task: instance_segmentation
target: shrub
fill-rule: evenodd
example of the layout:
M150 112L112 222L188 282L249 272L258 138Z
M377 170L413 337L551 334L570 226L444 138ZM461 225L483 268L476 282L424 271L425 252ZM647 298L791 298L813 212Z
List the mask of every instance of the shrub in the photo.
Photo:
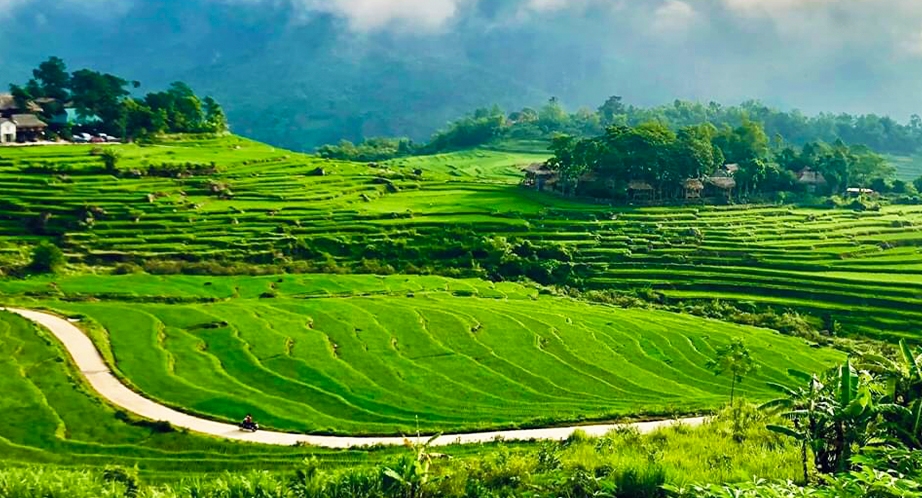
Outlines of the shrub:
M54 273L60 270L65 265L65 258L63 252L55 245L49 242L43 242L33 249L30 270L41 273Z

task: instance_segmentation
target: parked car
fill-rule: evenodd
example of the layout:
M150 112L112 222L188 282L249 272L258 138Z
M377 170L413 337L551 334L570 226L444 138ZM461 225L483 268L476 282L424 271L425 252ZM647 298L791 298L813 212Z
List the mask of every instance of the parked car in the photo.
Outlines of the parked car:
M95 136L97 137L93 137L90 139L90 143L96 144L99 143L104 143L107 141L101 137Z
M78 133L80 134L75 134L73 137L73 141L76 143L89 143L92 138L92 136L87 133Z

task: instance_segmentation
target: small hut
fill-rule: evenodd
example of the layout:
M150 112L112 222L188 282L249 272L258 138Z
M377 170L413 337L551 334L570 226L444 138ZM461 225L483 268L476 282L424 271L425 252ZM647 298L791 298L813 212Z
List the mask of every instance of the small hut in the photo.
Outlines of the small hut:
M534 163L525 168L524 167L525 179L523 182L523 186L529 187L539 191L544 189L548 185L550 180L556 179L557 174L545 163Z
M812 169L813 168L806 167L797 173L797 183L806 186L807 190L812 193L816 191L818 187L825 187L828 183L823 174Z
M642 181L635 180L630 182L627 189L631 200L638 201L649 201L653 199L654 189L649 183Z
M718 195L730 199L732 196L733 191L737 185L735 180L731 177L714 175L708 178L706 182L708 187L709 187Z
M869 196L874 197L878 195L873 189L854 187L846 189L846 195L850 197L856 197Z
M700 179L694 178L689 178L684 182L683 187L685 195L685 200L693 200L700 199L703 192L705 188L704 183Z

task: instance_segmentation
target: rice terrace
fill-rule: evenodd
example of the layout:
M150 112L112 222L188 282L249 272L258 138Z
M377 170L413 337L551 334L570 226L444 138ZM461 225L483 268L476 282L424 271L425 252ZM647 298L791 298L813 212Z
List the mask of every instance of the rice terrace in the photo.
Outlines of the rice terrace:
M608 112L567 114L553 98L538 115L564 115L569 125L548 131L527 113L485 108L455 122L424 144L386 138L324 146L308 155L232 135L217 103L176 82L166 92L119 100L123 140L101 133L86 140L65 126L53 140L38 144L34 125L20 144L0 147L0 465L0 496L238 497L613 496L866 496L868 474L900 491L879 496L918 496L922 427L922 359L918 326L922 321L922 179L912 182L913 152L890 145L886 157L861 144L769 140L764 124L717 106L703 123L674 123L663 109ZM182 116L182 103L198 102L194 121ZM922 128L906 130L922 144Z

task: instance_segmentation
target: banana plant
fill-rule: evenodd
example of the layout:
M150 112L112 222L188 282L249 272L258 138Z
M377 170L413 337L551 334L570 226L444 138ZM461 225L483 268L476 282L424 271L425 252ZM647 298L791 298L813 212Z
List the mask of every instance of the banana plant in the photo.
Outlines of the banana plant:
M872 442L879 433L878 424L881 412L890 408L877 403L873 395L873 379L869 374L856 371L848 360L843 365L827 373L822 379L815 376L811 377L806 387L794 390L778 385L773 385L788 396L763 404L764 409L782 411L781 415L791 421L793 428L785 426L769 426L770 430L801 440L805 479L809 478L807 464L807 449L812 450L815 467L820 472L826 474L840 473L848 470L854 450Z
M865 367L883 379L887 386L884 397L892 410L885 415L888 431L894 439L911 449L922 449L922 349L914 351L903 339L899 345L899 356L895 360L880 355L870 354L863 357Z
M404 441L405 445L412 450L412 454L406 455L398 461L394 467L388 467L384 469L384 475L391 480L395 486L401 490L401 495L406 498L423 498L427 486L431 481L430 469L433 459L442 457L442 455L430 451L431 445L441 434L430 437L424 444L418 439L415 444L405 437Z

